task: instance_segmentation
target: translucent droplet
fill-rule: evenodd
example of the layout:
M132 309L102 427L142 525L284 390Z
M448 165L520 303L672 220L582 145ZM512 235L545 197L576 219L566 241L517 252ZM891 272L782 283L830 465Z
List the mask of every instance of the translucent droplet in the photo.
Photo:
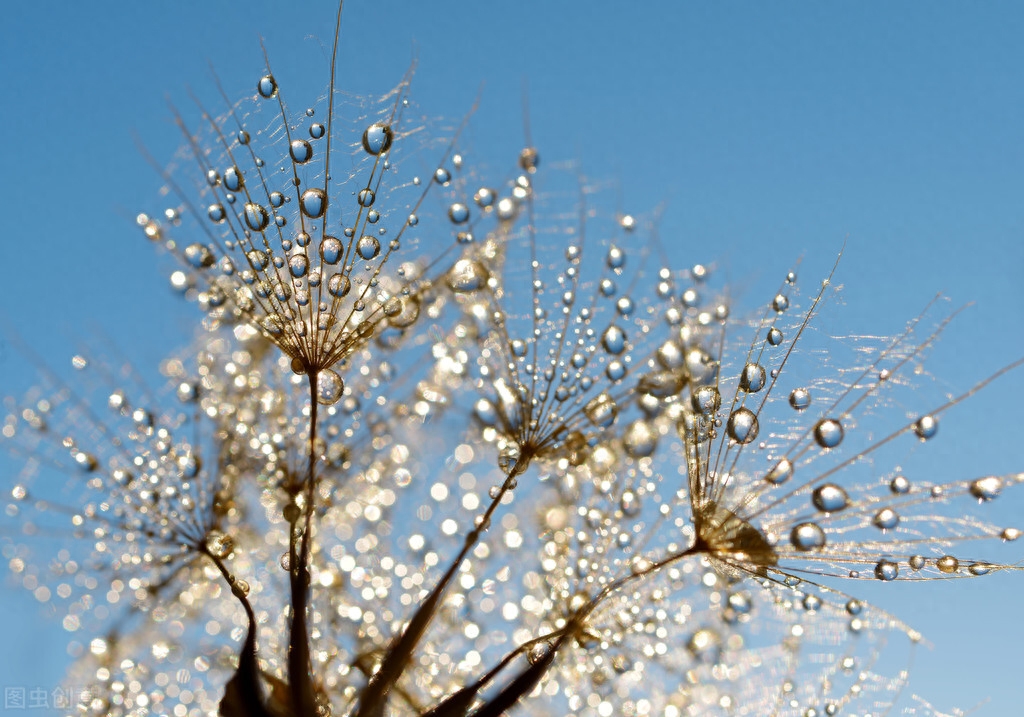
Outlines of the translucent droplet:
M250 202L245 204L245 219L246 223L251 230L257 232L261 232L269 225L269 216L267 210L260 204Z
M328 202L325 191L321 188L312 188L303 192L300 198L300 207L304 215L311 218L318 218L323 216L326 210Z
M814 434L815 440L822 448L833 448L839 445L842 441L844 433L841 423L835 419L828 418L819 420L814 427Z
M767 336L768 343L773 346L777 346L782 343L784 337L782 331L774 327L769 329Z
M992 500L998 496L1003 483L1000 478L993 476L978 479L971 482L969 488L970 493L981 502Z
M896 475L890 482L890 491L894 494L900 495L908 493L911 488L911 483L904 475Z
M295 163L299 164L303 164L309 161L312 157L313 153L311 145L306 140L292 140L290 147L290 154Z
M448 215L452 223L457 224L465 223L469 219L470 215L468 207L464 204L460 203L454 203L449 206Z
M224 221L226 217L226 213L222 204L216 203L209 206L207 212L209 218L216 223L220 223Z
M721 396L719 390L714 386L701 386L693 392L691 399L691 403L694 409L704 416L709 417L713 416L719 409L721 404Z
M277 92L277 85L273 76L268 74L262 77L257 84L257 89L260 96L266 99L274 97Z
M898 576L898 564L892 561L885 559L881 559L876 564L874 570L874 574L877 579L884 581L890 581L895 580Z
M749 409L743 407L733 412L729 417L727 423L727 433L733 440L740 444L748 444L755 440L759 431L759 423L755 414Z
M609 249L606 261L609 268L615 269L619 269L624 266L626 257L624 252L619 247L612 245Z
M434 181L439 184L443 185L447 185L451 179L451 175L449 171L443 167L439 167L434 174Z
M487 269L477 261L469 259L461 259L456 262L448 273L447 284L450 289L458 293L470 293L479 290L485 286L489 276Z
M883 508L874 515L872 522L874 526L882 530L889 530L895 528L899 523L900 519L898 514L893 510L889 508Z
M299 278L303 277L307 273L309 265L308 258L303 254L294 254L288 259L289 269L293 277Z
M796 525L792 530L790 536L790 540L792 544L797 550L804 551L809 551L823 548L826 543L826 536L822 528L814 522L806 522Z
M211 266L215 263L215 258L211 251L204 245L198 243L194 243L187 246L184 251L185 258L192 267L199 268L207 268Z
M389 125L379 123L375 123L368 126L363 134L362 141L362 145L365 151L370 154L375 156L387 151L390 147L394 137L392 129Z
M926 561L924 557L920 555L912 555L908 560L908 564L910 568L916 571L925 568Z
M811 400L810 392L805 388L799 388L792 390L789 396L789 402L792 408L799 410L803 410L810 406Z
M618 413L618 406L608 393L602 393L587 403L584 409L584 413L590 422L596 426L604 428L609 427L614 421Z
M358 193L357 200L361 207L371 207L375 201L375 194L373 190L367 188L362 190Z
M232 593L237 597L243 598L247 596L251 590L248 582L242 579L235 579L232 583Z
M825 484L815 489L812 493L812 503L819 510L825 512L836 512L842 510L847 507L849 500L846 491L840 486L833 484Z
M1023 533L1019 529L1013 528L1006 528L1000 532L1000 538L1005 541L1014 541L1020 538Z
M776 463L769 471L765 477L765 480L776 485L783 483L789 480L793 474L794 468L792 463L788 458L783 458Z
M371 260L377 257L380 252L380 244L376 237L366 234L359 238L356 246L357 252L362 259L367 260Z
M741 389L750 393L755 393L761 390L765 386L766 380L766 373L764 368L758 364L754 363L747 363L741 373L739 383Z
M333 274L328 281L328 290L331 295L337 298L341 298L347 295L351 288L351 282L347 275L341 274Z
M420 305L418 300L414 297L406 297L400 298L396 297L392 300L398 301L400 306L398 311L388 317L388 324L395 328L406 328L412 325L418 318L420 311Z
M625 451L630 457L637 458L647 457L653 454L657 446L659 434L656 428L650 423L644 420L636 420L628 426L623 436L623 443Z
M536 149L532 147L527 147L520 152L519 161L520 168L529 173L534 173L539 165L539 155Z
M223 560L231 554L235 546L233 538L229 535L217 530L210 532L206 539L206 548L213 557Z
M938 426L938 419L930 415L926 415L919 418L914 424L913 429L915 434L922 440L927 440L932 438L937 434Z
M261 250L255 249L246 252L246 258L254 270L259 271L263 271L269 264L269 257L267 253Z
M667 370L648 373L640 377L636 388L639 393L659 398L668 398L678 395L686 386L687 382L685 372Z
M232 166L225 171L223 180L225 188L232 192L240 192L244 186L244 179L242 174L237 167Z
M626 336L623 330L614 324L608 327L604 332L602 336L602 345L607 352L614 355L620 355L625 351L626 345Z
M482 186L474 195L474 200L477 205L485 209L492 207L496 199L496 193L492 190Z
M340 399L344 390L344 383L340 376L332 369L325 369L318 374L317 379L317 402L323 405L332 405Z
M789 308L789 300L787 296L783 294L777 294L772 301L772 308L778 312L782 312Z
M337 264L342 256L343 248L341 241L337 237L331 236L325 236L320 243L320 254L324 263L332 265Z
M312 123L309 128L309 134L312 139L319 139L323 137L325 133L325 128L323 124L317 123Z

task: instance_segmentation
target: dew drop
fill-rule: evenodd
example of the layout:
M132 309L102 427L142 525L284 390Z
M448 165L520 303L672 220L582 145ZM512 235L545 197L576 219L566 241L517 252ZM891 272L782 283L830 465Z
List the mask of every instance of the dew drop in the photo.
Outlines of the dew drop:
M978 499L979 503L995 499L999 494L1002 483L999 477L991 476L972 481L969 486L969 490L972 496Z
M459 259L447 274L447 284L449 288L457 293L470 293L479 290L485 286L489 276L485 267L477 261L469 259Z
M295 163L299 164L303 164L309 161L312 157L313 153L311 145L306 140L292 140L290 147L290 154Z
M209 219L216 223L220 223L224 221L226 217L226 213L223 205L219 203L209 205L207 212Z
M790 540L792 544L797 550L804 551L808 551L820 549L824 547L826 543L826 537L822 528L814 522L806 522L796 525L792 530L790 536Z
M341 241L336 237L328 235L324 237L320 244L320 254L324 263L332 265L337 264L342 256L343 248Z
M266 99L274 97L277 92L277 85L273 76L268 74L262 77L257 84L257 89L260 96Z
M874 570L874 575L878 580L887 581L895 580L898 576L898 564L892 561L885 559L881 559L876 564Z
M477 205L485 209L492 207L496 199L496 193L492 190L482 186L474 195L474 200Z
M289 269L293 277L299 278L303 277L307 273L309 265L308 258L303 254L294 254L288 259Z
M936 567L941 573L948 574L952 574L957 572L959 568L959 562L956 557L949 555L945 555L936 560Z
M214 256L207 246L197 243L193 243L186 247L184 251L184 255L189 264L195 268L208 268L214 264L215 260Z
M789 480L793 474L794 468L792 463L788 458L783 458L776 463L769 471L765 477L765 480L776 485L781 484Z
M825 484L815 489L812 493L812 504L819 510L825 512L836 512L846 508L849 500L846 491L840 486L833 484Z
M596 426L606 428L612 425L618 413L618 406L608 393L602 393L587 403L583 410L589 421Z
M242 173L237 167L233 166L225 170L223 180L225 188L231 192L238 192L242 190L244 186L244 179Z
M623 330L614 324L608 327L604 332L602 336L602 345L607 352L614 355L620 355L625 351L626 345L626 336Z
M937 434L938 426L938 419L930 415L926 415L919 418L914 424L913 429L915 434L923 441L933 438Z
M333 274L328 281L328 290L331 295L337 298L341 298L347 295L351 288L351 281L345 274Z
M641 419L633 422L627 427L623 437L623 443L625 451L630 457L637 458L647 457L653 454L657 446L659 433L651 423Z
M814 427L814 437L819 446L826 448L833 448L837 446L842 442L844 434L843 428L840 422L835 419L828 418L819 420Z
M323 405L333 405L340 399L344 389L344 383L340 376L332 369L325 369L318 374L317 379L317 402Z
M235 579L232 583L232 592L236 597L243 598L249 594L250 590L249 583L243 579Z
M911 490L911 482L904 475L896 475L890 482L890 490L893 494L900 495L906 494Z
M811 400L810 392L805 388L796 388L789 394L789 402L791 407L801 411L809 407Z
M759 392L766 385L766 373L764 368L758 364L754 363L747 363L741 373L739 383L741 390L751 393Z
M375 201L375 194L373 190L367 188L362 190L358 193L357 200L360 206L369 207L373 205Z
M534 173L539 165L539 155L536 149L532 147L526 147L520 152L519 159L519 164L520 168L529 173Z
M920 555L914 555L909 558L908 563L910 568L916 571L923 569L925 567L926 561L924 557Z
M1000 538L1005 541L1014 541L1021 537L1023 533L1019 529L1013 528L1004 528L1000 534Z
M691 402L693 408L705 417L711 417L719 410L721 403L721 396L719 390L714 386L702 386L692 393Z
M263 271L269 264L269 257L266 252L256 249L246 252L246 258L255 271Z
M206 539L206 548L213 557L222 560L228 557L234 549L235 545L234 541L231 536L220 531L213 530L209 533Z
M789 306L789 300L787 296L783 294L777 294L772 301L772 308L777 312L784 312Z
M609 362L605 369L606 376L611 380L615 382L620 381L627 375L627 369L623 362L614 359L613 361Z
M380 244L376 237L366 234L359 238L356 246L357 252L362 259L367 260L371 260L377 257L380 252Z
M325 133L325 128L323 124L317 123L312 123L309 128L309 134L312 139L319 139L323 137Z
M782 331L774 327L769 329L767 336L768 343L773 346L777 346L782 343L783 339L784 339Z
M449 171L443 167L439 167L435 172L433 176L435 182L443 186L448 184L451 179L451 175Z
M606 261L609 268L615 269L619 269L624 266L626 257L624 252L619 247L612 245L609 249Z
M452 223L457 224L461 224L467 222L470 215L468 207L464 204L460 203L454 203L449 206L448 215Z
M392 129L389 125L379 123L375 123L368 126L364 132L362 138L362 145L364 150L368 153L375 156L387 151L390 147L394 137Z
M269 216L267 210L260 204L250 202L245 204L245 219L246 223L251 230L257 232L261 232L269 225Z
M727 433L733 440L740 444L748 444L755 440L759 431L759 423L755 414L749 409L744 407L737 410L730 415L727 424Z
M889 508L884 508L876 512L872 520L873 525L882 530L889 530L894 528L900 523L900 517L895 511Z
M318 218L323 216L326 210L328 202L325 191L321 188L313 188L304 191L300 198L300 207L304 215L311 218Z
M413 297L407 297L401 298L395 297L392 301L398 301L400 305L399 311L389 316L388 321L390 326L401 329L409 327L418 319L420 311L420 305L418 300Z

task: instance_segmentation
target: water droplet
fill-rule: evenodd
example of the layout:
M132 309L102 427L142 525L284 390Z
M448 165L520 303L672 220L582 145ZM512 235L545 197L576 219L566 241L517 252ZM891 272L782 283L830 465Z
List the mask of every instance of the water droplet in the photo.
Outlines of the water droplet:
M368 188L362 190L358 193L357 200L360 206L367 207L372 206L375 200L375 192Z
M242 579L235 579L232 583L232 592L236 597L243 598L249 594L250 588L248 582Z
M1023 533L1019 529L1013 528L1005 528L1000 534L1001 539L1005 541L1014 541L1021 537Z
M596 426L606 428L612 425L618 413L618 407L614 400L606 393L602 393L587 403L584 409L584 413L590 422Z
M784 312L789 306L789 300L787 296L783 294L777 294L772 301L772 308L779 313Z
M794 468L792 463L788 458L783 458L776 463L769 471L765 477L765 480L776 485L786 482L793 474Z
M496 199L496 193L492 190L482 186L474 195L474 200L477 205L485 209L492 207Z
M790 540L792 544L797 550L804 551L809 551L823 548L826 543L826 537L822 528L814 522L806 522L796 525L792 530L790 536Z
M527 653L527 660L532 665L536 665L542 662L549 654L553 648L546 642L542 642L531 646Z
M948 574L952 574L957 572L959 568L959 562L956 557L949 555L945 555L936 560L936 567L941 573Z
M303 254L293 254L288 261L290 271L293 277L299 278L303 277L307 273L309 265L308 258Z
M226 213L223 205L216 203L209 206L207 212L210 219L216 223L220 223L224 221L226 217Z
M854 616L861 614L863 610L863 603L856 599L851 598L845 605L845 609L848 614Z
M223 179L225 188L232 192L240 192L244 186L244 179L242 174L238 168L233 166L225 170Z
M631 490L625 490L622 495L619 502L620 508L624 516L632 518L638 516L641 511L641 503L637 495Z
M885 559L881 559L876 564L874 570L874 574L877 579L884 581L890 581L895 580L898 576L898 564L892 561Z
M613 269L619 269L624 266L626 257L624 252L619 247L612 245L609 249L607 257L607 265Z
M895 511L889 508L884 508L876 512L872 520L873 525L882 530L889 530L894 528L900 523L900 517Z
M627 428L623 436L623 443L625 451L630 457L637 458L647 457L653 454L657 446L659 434L656 428L650 423L642 419L633 422Z
M713 415L719 410L721 403L721 398L719 390L713 386L702 386L692 393L691 402L693 408L704 416L709 417Z
M323 405L332 405L340 399L344 390L344 383L340 376L332 369L325 369L318 374L317 379L317 402Z
M449 171L443 167L439 167L434 174L434 181L439 184L443 185L447 185L451 179L451 175Z
M313 153L311 145L306 140L292 140L290 147L290 154L295 163L299 164L303 164L309 161L312 157Z
M351 282L347 275L341 274L333 274L328 281L328 290L331 295L337 298L341 298L347 295L351 288Z
M401 298L395 297L392 301L397 301L400 305L399 310L388 318L388 324L395 328L406 328L412 325L418 318L420 311L420 305L418 300L414 297L407 297Z
M782 343L784 337L782 331L774 327L769 329L767 336L768 343L773 346L777 346Z
M840 486L833 484L825 484L815 489L812 493L812 503L819 510L825 512L836 512L842 510L848 506L848 496L845 490Z
M803 410L810 406L811 400L810 392L805 388L796 388L789 394L789 402L791 407L797 410Z
M477 261L469 259L461 259L456 262L448 273L447 284L451 290L457 293L468 293L476 291L484 287L489 277L487 269Z
M255 271L263 271L269 264L269 257L267 253L261 250L255 249L247 252L246 255L247 260Z
M214 530L209 533L206 539L206 548L213 557L222 560L228 557L234 549L235 545L233 538L229 535L222 532Z
M336 237L328 235L323 238L320 244L320 254L324 263L332 265L337 264L342 256L343 248L341 241Z
M833 448L839 445L843 441L844 432L841 423L835 419L828 418L819 420L814 427L814 434L815 440L822 448Z
M368 234L361 236L357 243L357 251L360 257L365 260L371 260L377 257L380 252L380 243L374 236Z
M325 191L321 188L312 188L303 192L300 199L300 206L303 214L308 217L313 218L318 218L323 216L326 210L328 202Z
M267 210L259 204L250 202L245 204L245 217L246 223L251 230L257 232L261 232L269 225L269 216Z
M978 479L971 482L969 488L970 493L981 502L989 501L995 499L999 494L1002 484L1001 478L993 476Z
M539 165L539 155L536 149L532 147L527 147L520 151L519 160L519 164L520 168L529 173L534 173Z
M375 123L368 126L363 134L362 141L362 145L365 151L370 154L375 156L387 151L390 147L394 137L392 129L389 125L379 123Z
M913 429L915 434L922 440L927 440L932 438L937 434L938 426L938 419L930 415L926 415L919 418L914 424Z
M764 368L758 364L754 363L747 363L744 367L741 373L739 383L741 389L750 393L755 393L761 390L765 386L766 380L766 373Z
M613 324L608 327L604 332L602 336L602 345L607 352L616 355L620 355L625 351L626 345L626 336L622 329Z
M909 558L908 563L909 567L915 571L923 569L925 567L926 561L924 557L920 555L914 555Z
M668 398L678 395L686 386L687 381L685 372L667 370L648 373L640 377L637 386L637 391L642 394L646 394L658 398Z
M319 139L323 137L325 133L325 128L323 124L317 123L312 123L309 128L309 134L312 139Z
M896 475L890 482L890 491L894 494L900 495L908 493L911 488L911 483L904 475Z
M452 203L448 210L448 216L452 223L457 224L461 224L467 222L470 215L468 207L464 204L460 203Z
M260 96L266 99L274 97L277 92L277 85L273 76L268 74L262 77L257 84L257 89Z
M197 243L193 243L186 247L184 251L184 255L189 264L196 268L207 268L211 266L215 263L215 258L211 251L204 245Z
M755 414L749 409L744 407L737 410L730 415L727 422L727 433L733 440L740 444L748 444L755 440L759 431L759 423Z

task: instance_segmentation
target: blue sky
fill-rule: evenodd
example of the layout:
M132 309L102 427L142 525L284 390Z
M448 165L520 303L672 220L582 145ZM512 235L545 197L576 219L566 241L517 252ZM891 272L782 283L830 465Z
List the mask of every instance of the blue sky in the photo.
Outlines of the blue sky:
M748 308L761 300L795 259L804 256L807 271L824 275L845 239L847 248L839 273L844 304L825 320L832 333L892 333L941 290L957 305L975 302L948 332L930 367L949 390L963 389L1024 354L1024 81L1024 8L1014 3L658 3L351 3L347 3L341 73L356 92L390 88L418 56L413 94L428 113L460 117L483 92L468 135L478 162L504 167L522 144L522 87L528 85L532 137L544 158L579 160L589 177L613 182L624 210L647 214L664 204L659 231L680 265L713 261ZM312 77L317 90L326 77L317 38L330 47L334 3L317 2L295 11L282 4L114 3L6 7L0 30L0 66L5 67L0 132L5 144L0 179L4 207L1 317L42 354L60 364L88 334L101 331L138 365L152 365L183 341L194 315L171 295L159 261L132 221L138 210L158 210L160 181L135 147L135 135L159 158L168 159L181 142L166 101L187 104L186 88L211 96L210 63L233 98L251 91L262 69L261 34L278 73ZM916 656L912 688L942 707L969 707L990 696L975 715L1004 715L1020 709L1019 654L1024 624L1016 615L1023 578L1004 575L987 580L897 587L877 599L921 629L936 647ZM1018 448L1024 376L1020 371L954 410L929 461L945 479L1024 469ZM0 659L0 684L52 686L60 682L64 635L23 591L6 588L1 624L9 649ZM20 392L33 381L5 346L0 361L0 393ZM1011 496L995 509L1014 515Z

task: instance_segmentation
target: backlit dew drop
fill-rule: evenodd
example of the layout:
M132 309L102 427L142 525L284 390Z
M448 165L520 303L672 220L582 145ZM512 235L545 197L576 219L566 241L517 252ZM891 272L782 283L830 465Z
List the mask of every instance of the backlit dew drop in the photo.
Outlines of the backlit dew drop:
M792 530L790 536L790 540L792 544L797 550L804 551L809 551L823 548L826 543L826 535L820 526L812 522L806 522L796 525Z
M602 336L602 345L607 352L614 355L620 355L625 351L626 345L626 336L623 330L614 324L608 327L604 332Z
M332 265L337 264L340 260L343 250L342 242L337 237L331 236L326 236L321 240L320 249L320 256L324 263Z
M246 255L247 260L256 271L263 271L269 264L269 258L266 252L254 249L247 252Z
M470 259L459 259L452 267L447 276L447 284L450 289L458 293L468 293L477 291L484 287L489 277L487 269L477 261Z
M606 393L602 393L590 401L584 408L584 413L590 422L596 426L604 428L611 426L618 414L618 407L614 400Z
M1004 541L1010 542L1019 539L1024 532L1015 528L1005 528L1000 533L1000 538Z
M235 579L231 585L232 592L236 597L243 598L249 594L250 588L249 583L242 579Z
M781 484L789 480L793 474L793 464L789 459L783 458L776 463L769 471L765 477L765 480L776 485Z
M492 190L486 187L482 187L477 190L473 197L476 204L482 208L487 209L493 206L496 199L496 193Z
M420 312L420 308L419 301L413 297L392 297L391 302L398 302L398 310L388 315L388 322L390 326L401 329L406 328L414 324L418 317Z
M846 491L840 486L833 484L825 484L815 489L812 493L812 503L819 511L831 513L842 510L847 507L849 500Z
M782 343L784 337L782 331L774 327L769 329L767 336L768 343L773 346L777 346Z
M727 424L727 433L733 440L740 444L748 444L755 440L759 431L759 423L757 417L750 409L744 407L737 410L730 415Z
M924 557L920 555L912 555L908 560L908 564L910 568L916 571L924 568L926 564L926 561Z
M184 251L184 255L189 264L195 268L207 268L211 266L215 263L215 258L211 251L204 245L197 243L193 243L186 247Z
M267 210L260 204L250 202L245 204L245 220L247 225L252 231L261 232L269 225L269 216Z
M744 367L741 373L739 383L741 389L749 393L755 393L764 388L766 381L766 373L764 368L758 364L754 363L748 363Z
M721 403L721 396L719 390L713 386L701 386L693 392L691 399L691 403L694 409L706 417L712 416L719 410Z
M292 140L290 147L290 154L295 163L299 164L303 164L309 161L312 157L313 153L311 145L306 140Z
M784 312L789 306L789 300L787 296L783 294L777 294L772 301L772 308L779 313Z
M348 294L351 288L351 282L349 278L343 274L333 274L328 281L328 291L334 298L342 298Z
M451 179L451 175L449 171L443 167L439 167L435 172L433 177L435 182L443 186L448 184Z
M273 98L277 92L277 85L273 76L268 74L264 76L258 81L257 88L259 95L265 99Z
M999 494L1001 487L1001 479L993 476L978 479L971 482L969 488L970 493L981 502L989 501L995 499Z
M226 217L226 213L223 205L216 203L209 206L207 212L209 219L216 223L220 223L224 221Z
M955 557L950 555L946 555L936 559L936 567L941 573L948 574L956 573L959 568L959 560Z
M619 247L612 245L609 249L606 260L608 267L614 269L621 269L625 264L625 254Z
M919 418L914 424L913 429L915 434L922 440L927 440L932 438L937 434L938 426L938 421L934 416L926 415Z
M249 144L251 140L250 134L245 129L237 131L236 138L239 144L244 146Z
M340 376L332 369L325 369L318 374L317 379L317 402L323 405L333 405L340 399L344 390L344 383Z
M375 201L375 194L373 190L367 188L362 190L358 193L357 200L360 206L367 207L372 206Z
M323 137L325 133L325 128L323 124L317 123L312 123L309 128L309 134L312 139L319 139Z
M375 123L368 126L364 132L362 138L362 145L364 150L368 153L375 156L387 151L390 147L394 137L392 129L389 125L379 123Z
M527 147L520 152L519 161L520 168L530 173L535 173L539 164L539 155L536 149L532 147Z
M224 559L228 557L234 549L234 541L231 536L220 531L211 531L206 539L206 548L212 556L218 559Z
M875 513L871 523L876 527L882 530L889 530L895 528L899 523L900 519L898 514L890 508L884 508Z
M789 396L789 403L791 407L797 410L803 410L809 407L811 403L811 396L809 391L805 388L797 388L792 390Z
M874 570L874 574L877 579L884 581L890 581L895 580L898 576L898 564L892 561L885 559L881 559L876 564Z
M304 191L300 198L300 206L303 214L308 217L313 218L318 218L323 216L327 207L327 198L323 188L313 188Z
M652 455L657 447L658 437L657 429L650 423L644 420L636 420L628 426L623 436L623 443L626 454L633 458L640 458Z
M904 475L896 475L890 482L890 491L894 494L900 495L908 493L911 488L911 483Z
M299 278L303 277L307 273L309 265L308 258L303 254L294 254L288 259L289 269L293 277Z
M470 213L468 208L465 204L459 203L454 203L449 206L448 215L452 223L457 224L462 224L469 220Z
M237 167L231 166L224 173L223 181L225 188L232 192L240 192L244 186L244 179L242 174Z
M367 234L359 238L356 246L357 252L362 259L367 260L371 260L377 257L380 252L380 244L377 238L371 235Z
M833 448L839 445L843 441L844 432L841 424L837 419L826 418L818 421L814 428L814 437L819 446L826 448Z

